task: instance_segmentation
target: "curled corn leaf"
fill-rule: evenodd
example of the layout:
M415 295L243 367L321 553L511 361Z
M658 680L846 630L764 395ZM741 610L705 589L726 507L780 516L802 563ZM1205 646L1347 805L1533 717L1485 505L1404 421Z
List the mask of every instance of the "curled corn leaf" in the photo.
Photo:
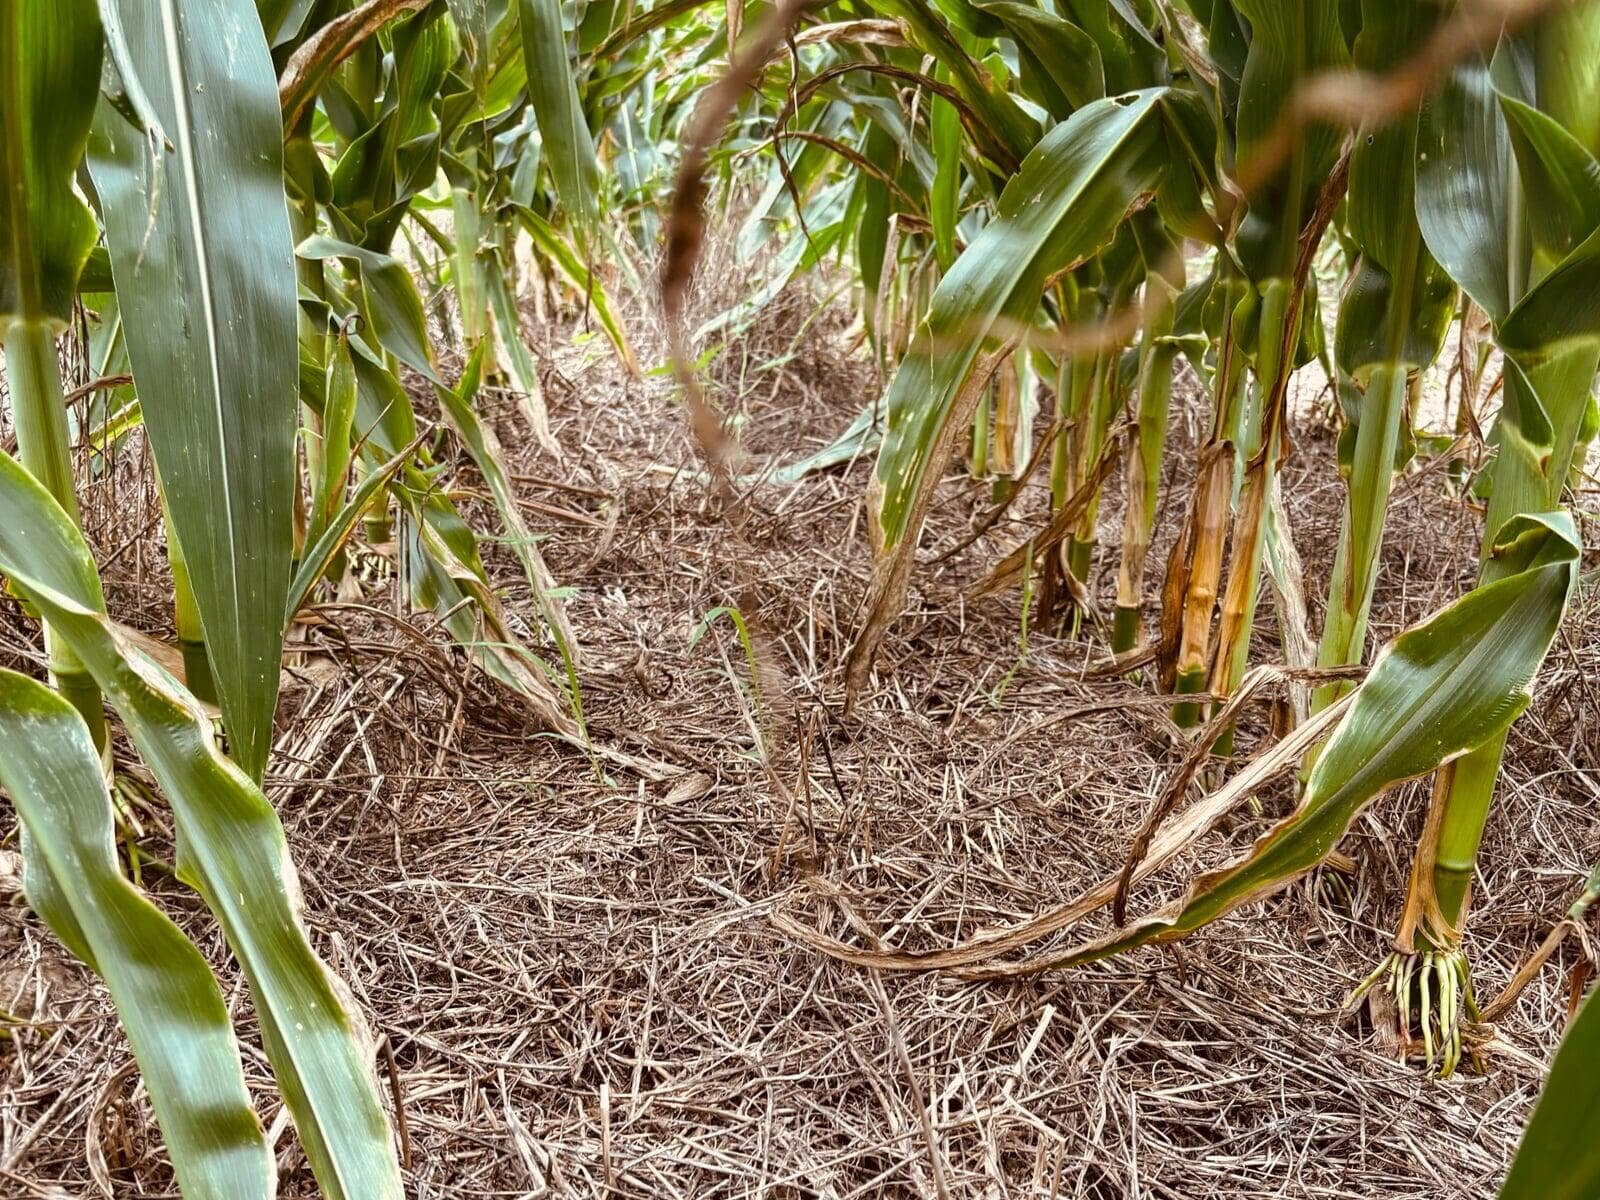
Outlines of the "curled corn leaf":
M176 925L122 876L114 850L112 809L99 758L82 718L60 695L27 676L0 669L0 777L22 821L26 893L30 902L61 940L105 980L138 1063L184 1195L191 1200L269 1200L276 1184L273 1164L243 1080L238 1051L222 995L203 957Z
M278 817L257 785L215 746L210 721L196 700L135 649L105 614L97 573L82 535L49 496L11 457L0 455L0 503L9 518L0 525L0 569L73 648L117 711L174 810L179 844L179 875L199 892L217 918L251 988L268 1057L324 1195L341 1200L399 1200L401 1189L387 1121L377 1097L367 1030L350 996L312 949L300 916L298 886Z

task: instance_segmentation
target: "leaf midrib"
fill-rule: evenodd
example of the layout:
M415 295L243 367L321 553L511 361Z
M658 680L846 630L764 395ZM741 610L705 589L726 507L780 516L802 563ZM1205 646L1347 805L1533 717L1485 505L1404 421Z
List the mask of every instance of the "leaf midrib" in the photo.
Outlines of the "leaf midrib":
M220 449L217 460L221 476L220 489L228 547L228 562L238 562L231 481L228 457L217 325L219 319L212 287L210 251L202 214L199 167L195 149L184 59L179 44L181 22L174 0L160 0L160 17L172 98L177 119L173 145L183 167L183 184L189 206L190 233L196 253L211 386L211 395ZM232 645L235 651L246 641L240 621L241 605L239 571L228 572L232 598ZM214 632L206 631L215 655L221 641Z

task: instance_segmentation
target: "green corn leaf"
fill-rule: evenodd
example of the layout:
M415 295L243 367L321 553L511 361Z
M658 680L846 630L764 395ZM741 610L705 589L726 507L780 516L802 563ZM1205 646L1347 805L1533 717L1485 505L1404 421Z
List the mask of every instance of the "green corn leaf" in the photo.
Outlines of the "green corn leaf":
M1505 319L1521 290L1521 241L1510 206L1513 153L1506 121L1486 62L1475 60L1459 65L1421 107L1415 185L1417 216L1429 251L1452 277L1497 324Z
M1528 365L1574 345L1600 337L1600 226L1524 295L1497 330L1497 342Z
M95 221L72 188L93 117L101 55L101 32L94 5L82 0L57 5L41 0L8 0L0 5L0 341L4 350L11 424L22 461L73 518L79 513L56 341L71 312L80 272L96 235ZM98 695L67 647L47 628L47 651L52 682L73 700L90 725L96 744L105 745L104 715Z
M1043 139L1002 194L997 215L944 277L884 400L889 426L876 470L878 550L889 551L914 532L908 528L912 504L930 466L929 455L954 398L968 376L982 346L1003 323L1030 324L1047 277L1089 256L1108 239L1128 211L1153 191L1164 166L1160 113L1161 88L1086 105Z
M559 598L555 594L556 584L523 517L504 465L506 456L491 428L479 420L471 404L480 382L482 348L465 371L459 391L440 387L434 389L447 422L461 440L484 477L536 603L554 635L565 663L573 696L577 696L576 643Z
M319 537L308 545L291 585L285 615L286 623L292 620L304 604L318 581L322 579L366 512L373 497L398 475L421 443L418 439L381 464L371 469L351 494L348 500L325 525Z
M1295 4L1274 0L1233 0L1233 6L1251 25L1251 39L1240 82L1240 97L1236 126L1236 160L1244 167L1270 146L1283 113L1307 75L1348 66L1348 52L1339 19L1337 0L1300 0ZM1248 274L1257 281L1291 274L1300 229L1337 156L1343 132L1315 121L1297 131L1292 154L1271 181L1257 188L1237 234L1237 253Z
M453 237L448 248L441 247L450 259L464 347L469 353L487 333L486 318L488 303L484 294L492 268L483 260L493 247L482 246L484 221L481 206L487 190L485 178L475 170L462 169L470 185L458 184L451 191Z
M546 673L534 668L535 656L511 633L491 588L478 548L477 536L428 474L410 463L421 442L409 396L378 356L357 334L348 338L357 381L357 424L371 472L307 555L291 587L287 620L302 606L333 555L351 534L382 479L409 517L414 528L404 547L414 560L406 573L417 606L443 615L445 626L457 643L470 651L494 678L527 701L547 728L580 745L585 741L581 724L566 712ZM558 595L516 506L503 466L503 453L460 396L436 383L446 415L486 476L530 578L543 582L536 594L547 603L552 632L565 659L567 692L575 713L581 711L571 657L576 643L566 623Z
M952 83L983 120L985 127L996 136L1012 161L1020 162L1039 139L1039 126L1022 109L965 50L940 15L923 0L875 0L874 9L903 23L913 44L934 57L949 74ZM1013 163L997 161L996 166L1009 173Z
M810 236L799 230L774 257L764 285L706 321L693 331L692 340L697 343L720 332L724 340L736 337L749 328L755 317L804 271L815 269L844 237L849 229L848 196L853 189L852 180L846 177L823 189L805 207L805 224Z
M1038 7L1009 0L991 0L976 6L998 18L1016 43L1025 63L1032 65L1037 97L1058 119L1065 118L1071 111L1106 95L1106 82L1100 47L1090 35L1077 26Z
M548 412L533 355L524 341L521 321L509 276L498 253L491 253L483 282L488 296L489 313L494 325L497 360L506 371L512 386L517 390L519 406L537 441L554 456L560 457L560 448L549 427Z
M449 0L449 7L462 39L475 96L481 106L487 94L489 77L493 64L492 25L488 0Z
M376 35L382 27L398 16L424 7L428 0L367 0L355 8L327 22L301 46L286 67L280 86L280 97L285 127L295 127L307 106L312 104L338 64L356 52L362 44ZM263 19L264 26L270 31L274 23Z
M619 17L626 16L627 20L611 29L594 49L591 58L598 63L623 57L623 52L651 32L671 23L676 23L699 8L709 6L713 0L662 0L641 11L626 9L619 10Z
M1118 0L1065 0L1059 7L1067 18L1084 31L1097 45L1104 71L1107 94L1117 94L1161 82L1151 68L1163 62L1163 56L1148 39L1150 35L1139 21L1126 13L1113 14ZM1130 28L1137 24L1144 37L1136 44Z
M207 714L187 692L125 642L105 613L99 581L88 547L68 517L12 458L0 454L0 505L8 516L0 525L0 569L76 652L114 707L173 808L179 840L179 876L198 890L218 921L246 976L261 1024L263 1043L323 1194L335 1200L400 1200L401 1188L388 1125L377 1095L370 1040L354 1002L311 947L300 916L298 890L280 822L259 787L215 746Z
M90 297L100 293L106 298L112 296L114 287L108 251L102 244L90 249L77 282L78 291L86 297L86 304L92 308L98 307Z
M973 41L992 38L1004 32L1004 27L970 0L932 0L933 7L953 28Z
M1157 207L1173 236L1191 238L1218 247L1226 238L1212 214L1227 208L1229 203L1220 198L1222 188L1217 171L1218 130L1214 115L1197 93L1172 92L1165 105L1169 152L1175 164L1186 164L1190 169L1171 168L1166 172L1156 198ZM1206 208L1206 195L1211 197L1211 211Z
M440 100L440 123L443 129L453 131L472 123L491 120L523 104L526 85L526 65L517 22L501 19L489 32L490 53L484 64L483 91L479 93L477 79L478 59L469 60L469 68L474 82L471 89L452 94L448 91ZM458 28L470 51L473 35L470 29L463 25L457 11ZM482 0L467 0L461 8L476 7ZM536 164L538 155L535 149L528 156Z
M412 276L400 262L392 256L323 235L313 235L298 246L294 252L302 259L317 260L339 259L355 265L361 282L365 313L374 339L403 363L436 384L444 385L436 370L422 300Z
M1600 225L1600 166L1586 149L1554 119L1512 96L1499 96L1522 184L1531 201L1525 210L1534 251L1549 263L1559 262Z
M1165 51L1134 7L1132 0L1110 0L1110 6L1123 20L1128 28L1142 41L1155 51L1158 59L1164 56Z
M1096 960L1142 945L1182 937L1248 902L1266 896L1315 866L1332 850L1364 807L1397 783L1417 777L1498 737L1527 706L1533 679L1552 642L1577 579L1580 544L1570 513L1554 512L1520 517L1508 524L1494 551L1506 574L1479 587L1385 646L1319 755L1297 810L1260 838L1247 858L1199 877L1186 897L1162 912L1049 961L1049 966L1068 966Z
M1600 155L1600 93L1594 66L1600 61L1600 10L1589 4L1563 4L1544 10L1536 23L1524 27L1513 41L1526 44L1535 86L1532 93L1519 93L1517 98L1536 104L1540 110L1555 118L1587 151Z
M1600 1002L1591 996L1563 1038L1536 1108L1524 1134L1509 1173L1499 1193L1499 1200L1589 1200L1600 1193L1600 1074L1594 1067L1600 1060Z
M137 401L129 401L114 409L87 434L87 443L98 453L103 454L116 445L129 433L143 424L142 412Z
M811 192L824 175L830 152L817 142L805 142L797 152L789 150L788 181L780 170L773 169L766 189L746 213L736 244L739 255L746 259L758 252L766 243L780 232L784 218L791 214L794 193L803 197ZM820 127L807 127L809 132L822 132Z
M387 253L416 193L432 184L438 172L442 133L436 109L437 95L459 53L454 25L439 4L424 4L420 12L394 25L386 38L392 51L385 57L381 101L377 101L378 78L362 81L360 102L340 88L337 79L320 88L324 106L351 138L330 175L333 202L327 212L338 235L380 253ZM360 54L355 61L376 64L377 55ZM342 76L351 81L348 65Z
M1416 210L1428 246L1443 267L1490 315L1497 341L1508 356L1504 402L1490 438L1496 449L1485 551L1501 525L1520 513L1546 510L1556 503L1591 404L1590 391L1600 344L1600 227L1600 182L1592 155L1556 121L1518 98L1536 93L1542 79L1565 77L1535 69L1535 56L1525 42L1504 41L1489 64L1477 59L1459 66L1420 115Z
M322 407L320 470L314 484L312 507L307 529L307 539L314 542L326 528L339 504L349 477L354 452L353 435L358 399L358 387L347 333L341 330L329 343Z
M254 0L262 26L270 45L275 48L294 39L303 27L315 0Z
M104 1L119 19L132 69L151 102L167 147L103 102L96 116L90 156L145 425L194 587L234 758L258 780L266 767L279 679L283 607L291 566L296 417L296 288L283 180L281 116L273 67L254 7L246 0Z
M504 612L486 578L474 535L450 503L435 494L422 494L408 484L398 491L413 521L405 545L413 603L437 614L457 644L468 650L489 675L523 701L544 728L575 745L588 744L581 722L570 715L552 680L553 672L511 632Z
M238 1049L220 990L201 954L173 922L122 876L114 849L113 813L99 758L82 718L63 698L40 683L14 672L0 669L0 782L9 792L22 824L26 892L30 902L61 939L106 981L153 1104L183 1195L191 1200L268 1200L275 1192L276 1172L243 1080Z
M1342 370L1361 379L1378 363L1401 363L1414 370L1426 368L1438 355L1454 312L1456 293L1452 282L1423 246L1413 191L1417 144L1417 120L1412 114L1361 130L1351 152L1347 193L1348 233L1361 255L1339 315L1335 352ZM1354 50L1358 68L1375 72L1391 70L1408 59L1428 35L1439 15L1427 6L1380 0L1364 0L1362 29Z
M1211 11L1207 22L1207 43L1210 61L1218 76L1218 95L1224 119L1228 125L1236 124L1240 87L1250 42L1248 28L1231 0L1212 0Z
M518 219L529 234L536 248L548 258L582 295L629 373L637 377L639 369L624 327L600 278L587 267L573 248L548 221L530 208L520 204L515 206Z
M882 414L876 411L876 405L868 404L856 416L848 427L829 445L798 460L788 463L769 473L766 477L770 482L781 485L795 483L812 473L856 460L872 453L880 447L882 439Z
M1516 355L1506 357L1502 407L1490 436L1496 452L1485 527L1483 579L1498 578L1501 569L1491 551L1502 525L1523 513L1541 511L1559 503L1580 431L1592 406L1591 392L1600 346L1591 339L1568 347L1524 368Z
M936 171L928 196L929 214L938 262L942 270L948 270L957 258L957 228L960 217L960 188L962 172L962 133L959 111L943 98L934 97L930 99L929 121Z
M368 345L359 334L351 334L349 341L357 383L357 432L371 458L389 457L399 452L400 448L418 437L417 421L411 399L379 351Z
M517 0L530 95L543 144L561 201L585 242L591 234L598 215L599 166L589 128L584 119L562 19L560 0Z
M856 259L863 289L862 319L869 335L876 338L875 320L888 243L888 229L891 212L891 199L887 185L869 172L857 173L855 186L860 199L860 215L856 229ZM869 128L863 149L864 158L892 177L898 160L895 143L881 126L874 124Z
M545 677L528 668L534 656L507 630L478 550L478 538L427 473L410 462L421 441L409 396L378 356L359 336L351 336L350 344L357 380L357 421L372 474L383 477L415 526L416 570L409 573L414 601L422 608L441 613L453 638L482 661L493 677L529 701L549 728L579 742L583 731L562 709ZM320 574L307 565L315 558L328 562L353 529L365 503L377 490L370 473L325 536L313 547L291 587L290 617L303 603ZM469 408L446 412L471 453L481 460L504 511L517 512L503 468L503 454ZM527 553L532 576L552 587L532 539L516 514L522 537L513 534L519 553ZM568 652L576 643L565 623L558 596L548 594L554 636ZM450 390L436 384L442 398Z

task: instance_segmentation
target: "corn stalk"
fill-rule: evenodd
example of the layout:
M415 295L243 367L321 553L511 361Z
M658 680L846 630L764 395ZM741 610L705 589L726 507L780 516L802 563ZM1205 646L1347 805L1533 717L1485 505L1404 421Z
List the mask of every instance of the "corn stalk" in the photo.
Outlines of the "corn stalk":
M1247 664L1273 492L1284 452L1286 402L1290 378L1301 362L1308 314L1315 320L1314 295L1307 288L1311 261L1344 186L1338 133L1316 123L1301 129L1283 165L1273 172L1264 169L1276 131L1301 79L1314 72L1342 67L1349 59L1337 4L1329 0L1286 6L1259 0L1236 0L1233 6L1248 23L1251 34L1240 77L1233 141L1237 169L1250 175L1245 211L1237 215L1232 249L1260 297L1252 337L1245 345L1255 379L1253 399L1238 446L1244 472L1232 523L1227 580L1209 675L1209 689L1224 699L1239 685Z
M1137 355L1137 428L1124 457L1126 496L1112 648L1118 654L1143 643L1142 613L1146 564L1155 523L1172 390L1173 373L1180 345L1173 335L1178 301L1183 291L1184 270L1180 251L1160 221L1140 219L1134 225L1144 264L1141 331Z
M1081 108L1042 140L1004 191L996 217L941 282L924 321L886 394L887 431L876 469L872 509L874 547L878 555L861 634L851 651L848 671L852 693L863 684L882 634L899 610L929 494L949 460L949 439L942 436L986 343L1015 344L1020 330L1030 324L1049 277L1075 260L1087 258L1108 241L1129 211L1155 190L1163 165L1163 89L1153 89Z
M1414 383L1439 355L1457 298L1451 281L1425 248L1414 207L1413 165L1416 161L1417 122L1412 113L1357 133L1351 159L1347 222L1348 236L1360 251L1341 306L1336 338L1339 395L1346 422L1339 441L1339 466L1347 487L1317 664L1331 668L1363 660L1366 626L1376 580L1386 511L1393 479L1410 455L1409 394ZM1370 0L1363 5L1363 28L1354 48L1357 65L1368 70L1389 69L1409 56L1428 33L1436 15L1421 7ZM1317 712L1350 690L1349 683L1332 683L1315 691L1311 708Z

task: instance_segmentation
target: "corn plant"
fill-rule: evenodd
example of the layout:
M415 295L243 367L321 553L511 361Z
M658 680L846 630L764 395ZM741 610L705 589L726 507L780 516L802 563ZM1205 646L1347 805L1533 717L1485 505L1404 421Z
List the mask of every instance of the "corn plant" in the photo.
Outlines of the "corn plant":
M562 153L528 154L531 117L522 20L545 19L532 7L391 4L339 41L328 34L372 4L330 21L282 31L289 196L298 240L295 250L301 294L301 387L315 507L303 538L311 542L334 530L329 566L342 569L340 547L355 529L354 494L363 492L361 519L378 545L394 545L399 571L413 604L438 614L450 634L529 707L539 723L565 737L583 740L576 644L564 615L560 593L514 503L497 448L472 409L471 396L485 372L502 375L516 392L534 435L552 450L536 371L523 342L506 273L518 227L508 187L571 276L581 276L620 349L627 345L602 292L534 208L533 170L512 164L562 163ZM420 444L416 413L400 376L412 371L436 391L448 420L486 481L548 632L555 665L513 633L492 591L476 537L435 482L443 469ZM395 244L403 235L415 247L411 222L452 262L466 352L476 366L454 384L442 376L417 283ZM422 213L442 208L454 211L454 240ZM456 185L439 198L441 172Z
M7 172L5 283L8 372L24 462L0 456L6 522L0 569L47 627L61 699L11 671L4 675L5 782L22 816L26 893L52 929L107 981L146 1079L186 1195L272 1195L272 1159L244 1088L236 1047L217 984L192 944L119 873L112 848L112 811L96 743L104 743L103 694L173 806L183 850L177 870L214 912L252 990L269 1060L317 1175L330 1196L399 1195L399 1180L358 1014L310 945L299 916L280 824L259 788L271 727L288 582L294 412L294 299L274 74L254 8L247 5L137 7L10 0L0 11L0 107ZM106 618L98 574L78 527L54 345L98 229L71 186L86 148L145 426L159 464L171 545L181 544L234 758L219 752L209 719L187 691L142 656ZM99 96L102 57L118 82L113 95Z
M1340 309L1335 338L1339 396L1345 420L1339 443L1339 465L1346 484L1346 503L1331 577L1318 665L1332 668L1361 661L1382 541L1384 519L1393 478L1410 458L1411 427L1406 415L1418 383L1441 350L1456 301L1454 285L1424 244L1414 202L1417 114L1407 114L1356 133L1347 192L1346 232L1358 253ZM1437 9L1370 2L1363 5L1363 29L1355 40L1354 59L1363 70L1391 70L1415 50L1440 17ZM1348 690L1348 685L1331 684L1315 693L1314 707L1320 709Z
M1120 457L1128 500L1110 648L1129 652L1141 643L1145 574L1174 360L1184 353L1207 383L1210 417L1190 504L1162 581L1156 679L1170 690L1227 699L1246 676L1267 548L1286 531L1272 521L1293 373L1320 358L1338 387L1344 508L1317 661L1326 668L1362 662L1390 487L1412 452L1411 407L1446 338L1461 292L1485 312L1506 359L1506 402L1492 429L1481 586L1381 650L1365 684L1330 682L1314 695L1299 808L1246 861L1197 881L1192 900L1060 963L1183 934L1316 865L1361 808L1394 784L1438 769L1433 806L1388 975L1429 1055L1449 1071L1460 1061L1471 986L1459 943L1470 871L1505 740L1574 585L1578 542L1562 494L1596 423L1590 392L1597 354L1593 281L1594 91L1576 81L1597 17L1580 3L1500 29L1448 4L1218 1L1170 5L1066 6L1050 14L1017 4L875 5L948 74L920 77L897 155L912 164L923 144L941 150L925 200L881 161L882 139L863 129L858 156L837 155L866 198L855 243L864 315L893 374L882 399L832 446L779 478L824 467L880 443L868 504L876 562L845 674L850 696L862 690L903 598L933 489L970 435L973 473L989 470L1017 424L1008 361L1024 362L1056 393L1050 521L973 588L983 596L1039 571L1044 591L1085 589L1101 486ZM874 236L887 208L926 219L931 242L922 261L938 283L903 347L883 335L884 248ZM1314 268L1331 230L1347 265L1331 352L1324 342ZM1209 271L1187 285L1183 243L1208 245ZM818 71L892 74L892 53ZM1124 412L1132 427L1122 454L1106 455L1107 434ZM832 172L804 177L794 204L825 191ZM1007 92L1029 100L1021 121L1008 117ZM1330 104L1367 85L1377 102ZM982 132L945 113L985 112ZM1201 719L1198 705L1177 705L1180 724ZM1416 65L1453 44L1443 68Z
M1440 263L1489 314L1496 340L1506 356L1504 404L1497 422L1480 578L1485 587L1504 579L1511 562L1503 548L1508 531L1525 512L1557 506L1596 424L1592 389L1600 348L1592 291L1597 280L1594 245L1600 245L1600 170L1593 138L1600 100L1576 80L1571 54L1600 40L1600 14L1589 8L1560 11L1520 36L1503 38L1490 55L1461 65L1422 113L1418 161L1418 212L1424 234ZM1438 992L1471 991L1460 943L1474 861L1488 814L1506 740L1503 732L1439 772L1398 938L1401 970L1416 951L1436 977Z

